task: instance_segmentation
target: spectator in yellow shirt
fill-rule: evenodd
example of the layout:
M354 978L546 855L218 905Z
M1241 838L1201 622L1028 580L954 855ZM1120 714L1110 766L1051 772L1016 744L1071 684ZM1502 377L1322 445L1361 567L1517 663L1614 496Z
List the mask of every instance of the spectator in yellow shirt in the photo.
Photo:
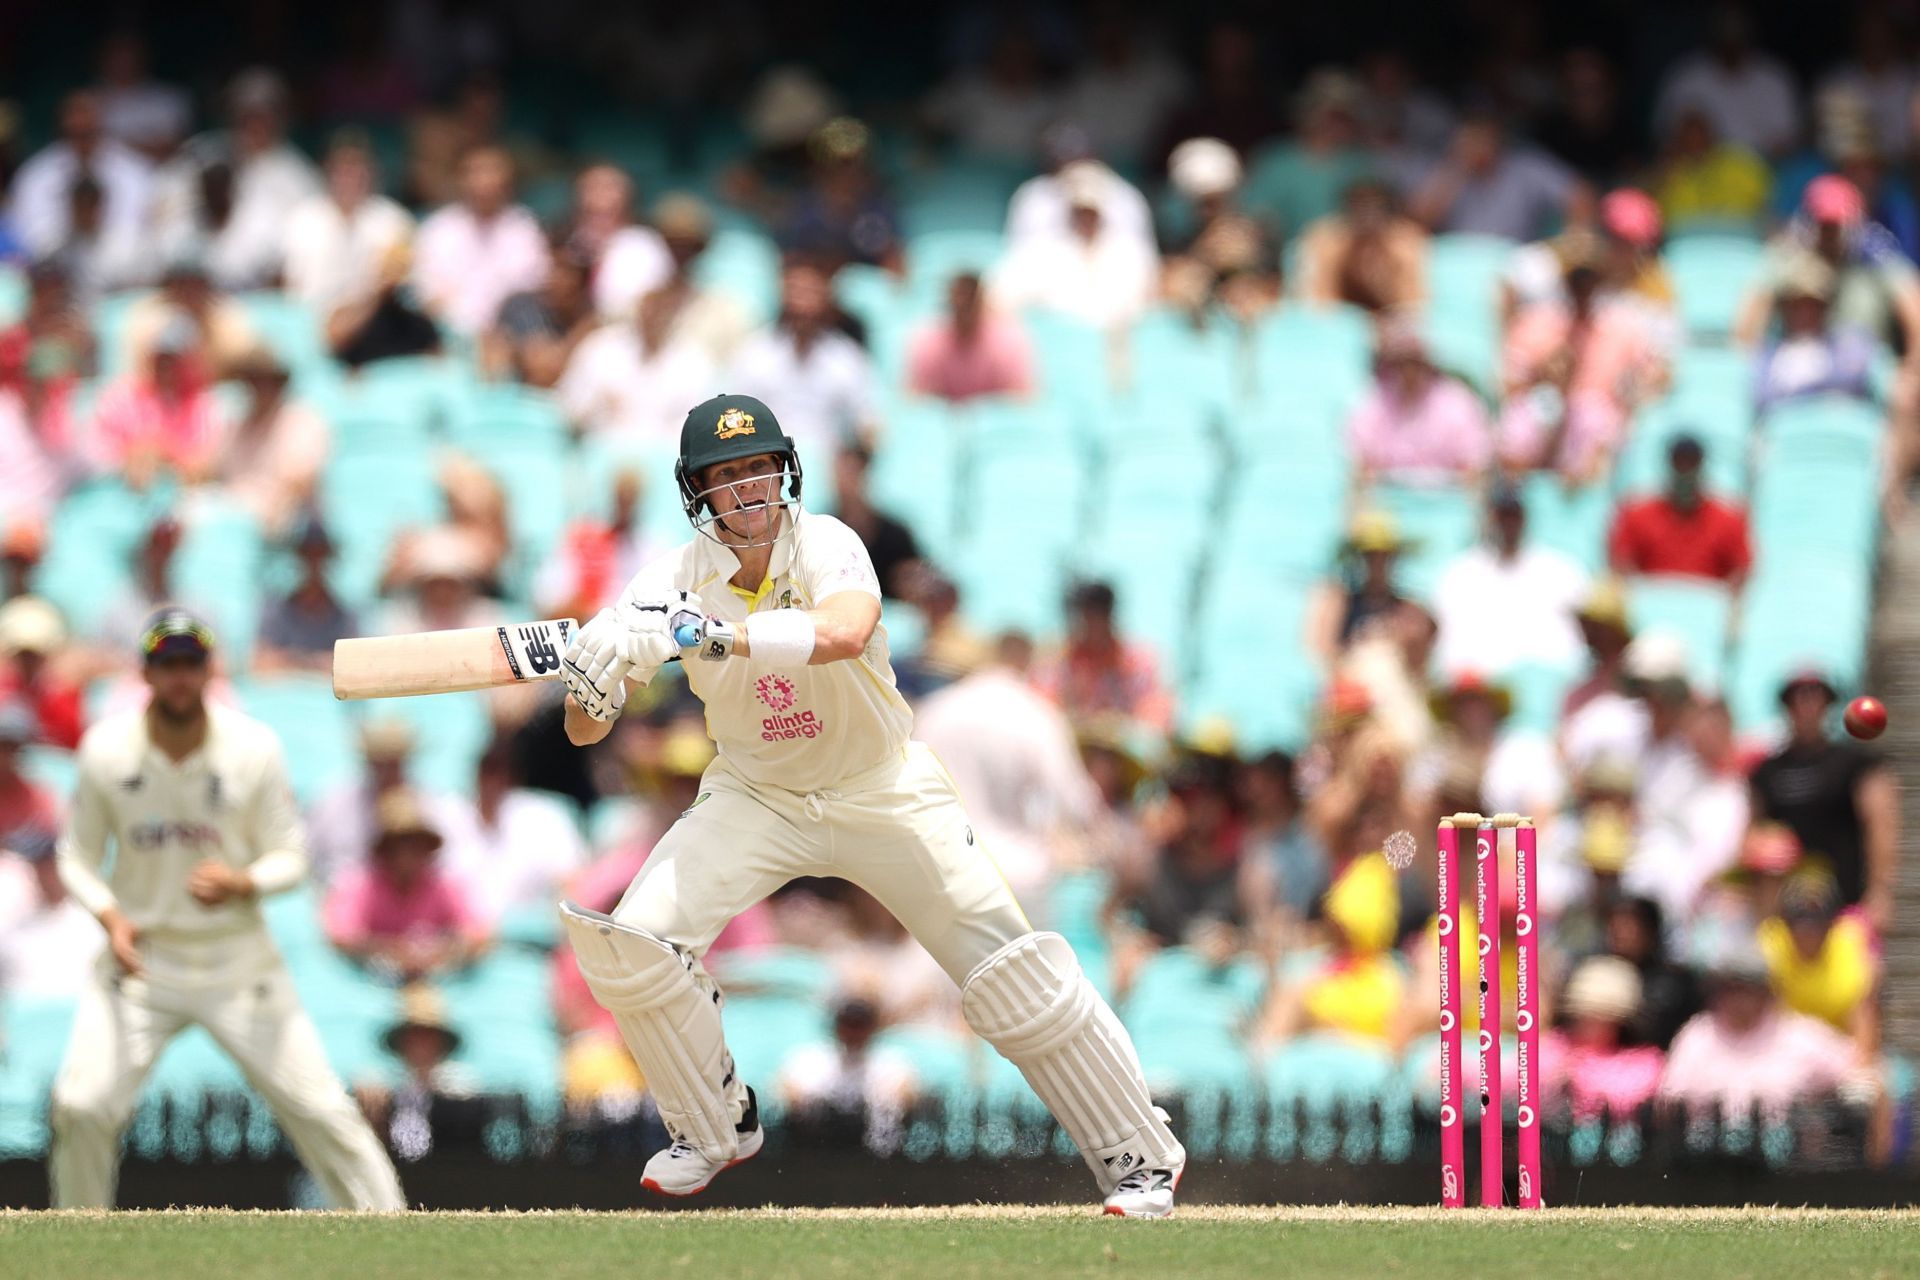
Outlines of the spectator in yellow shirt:
M1864 1057L1877 1051L1878 1034L1876 1001L1877 967L1872 930L1857 912L1841 913L1841 896L1835 880L1821 867L1798 870L1781 889L1777 911L1759 925L1759 940L1773 986L1784 1005L1796 1012L1817 1018L1852 1036Z
M1718 140L1706 115L1696 108L1681 116L1672 129L1653 184L1669 233L1717 230L1755 232L1770 195L1772 177L1763 159L1745 148Z

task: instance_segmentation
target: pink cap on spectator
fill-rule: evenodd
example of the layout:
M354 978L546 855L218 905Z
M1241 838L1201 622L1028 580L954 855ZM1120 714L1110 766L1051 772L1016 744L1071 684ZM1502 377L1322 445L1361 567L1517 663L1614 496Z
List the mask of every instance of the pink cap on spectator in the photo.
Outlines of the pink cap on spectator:
M1850 181L1837 175L1826 175L1812 181L1806 189L1803 199L1803 209L1816 221L1825 223L1856 224L1865 218L1865 204L1859 189Z
M1601 204L1601 222L1608 233L1638 248L1651 248L1657 244L1662 234L1662 219L1656 202L1645 192L1632 188L1621 188L1606 195Z

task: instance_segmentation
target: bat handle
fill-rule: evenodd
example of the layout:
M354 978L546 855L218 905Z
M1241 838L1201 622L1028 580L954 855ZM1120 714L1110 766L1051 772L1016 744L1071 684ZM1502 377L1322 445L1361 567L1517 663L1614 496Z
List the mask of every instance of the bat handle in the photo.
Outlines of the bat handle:
M696 647L701 641L700 628L694 623L683 623L675 629L674 636L676 643L683 648L689 648Z

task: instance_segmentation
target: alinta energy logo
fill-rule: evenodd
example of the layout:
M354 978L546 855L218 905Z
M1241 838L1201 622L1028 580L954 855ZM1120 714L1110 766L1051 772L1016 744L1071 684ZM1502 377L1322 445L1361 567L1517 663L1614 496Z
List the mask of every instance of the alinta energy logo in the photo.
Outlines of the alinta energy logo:
M796 689L794 683L785 677L775 673L761 676L755 683L755 693L759 700L776 712L785 712L792 708L796 700Z

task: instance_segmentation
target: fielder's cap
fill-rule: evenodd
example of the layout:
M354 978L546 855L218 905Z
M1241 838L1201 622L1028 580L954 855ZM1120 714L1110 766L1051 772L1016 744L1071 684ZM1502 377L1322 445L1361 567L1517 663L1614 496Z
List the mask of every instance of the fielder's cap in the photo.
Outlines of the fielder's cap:
M37 718L25 702L18 699L12 699L0 705L0 744L20 746L32 742L38 737L39 728Z
M1189 138L1174 148L1168 159L1169 179L1175 188L1190 198L1202 198L1227 193L1239 185L1242 177L1242 166L1238 155L1232 146L1217 137Z
M66 628L59 611L49 602L34 596L20 596L0 607L0 654L13 655L21 653L50 654L59 649L66 640Z
M768 453L793 454L793 446L770 407L755 397L737 394L722 394L701 402L688 412L681 431L680 456L689 477L712 465L726 461Z
M1839 697L1838 689L1825 673L1814 667L1803 667L1790 675L1780 688L1779 699L1784 704L1798 691L1805 688L1818 688L1829 702L1837 701Z
M419 796L411 788L396 787L380 798L377 808L378 826L376 849L386 846L389 841L412 836L427 838L436 850L443 844L443 837L431 820Z
M1637 248L1649 249L1658 244L1663 230L1662 217L1657 203L1646 192L1633 188L1621 188L1609 193L1600 204L1600 220L1607 233Z
M425 1030L437 1033L442 1037L446 1053L450 1055L458 1051L463 1039L448 1019L444 1000L439 991L429 983L417 982L408 985L400 994L401 1011L399 1020L386 1031L383 1041L388 1051L398 1055L400 1037L409 1030Z
M1852 226L1864 221L1866 209L1864 199L1858 187L1844 177L1828 174L1813 180L1807 187L1803 197L1802 206L1806 214L1817 222Z
M163 607L150 616L142 630L139 646L144 662L152 662L171 657L208 658L215 648L214 636L207 623L190 611L176 604Z
M1642 983L1638 972L1630 962L1617 956L1603 955L1589 958L1577 967L1568 983L1563 1001L1564 1009L1570 1016L1594 1018L1619 1023L1630 1021L1638 1011L1642 996Z
M1838 285L1833 267L1817 254L1808 252L1794 254L1781 270L1775 289L1776 297L1784 299L1801 297L1830 302Z
M366 719L360 727L360 742L363 755L371 762L393 762L410 756L416 744L416 733L412 724L405 719L395 716L379 716Z

